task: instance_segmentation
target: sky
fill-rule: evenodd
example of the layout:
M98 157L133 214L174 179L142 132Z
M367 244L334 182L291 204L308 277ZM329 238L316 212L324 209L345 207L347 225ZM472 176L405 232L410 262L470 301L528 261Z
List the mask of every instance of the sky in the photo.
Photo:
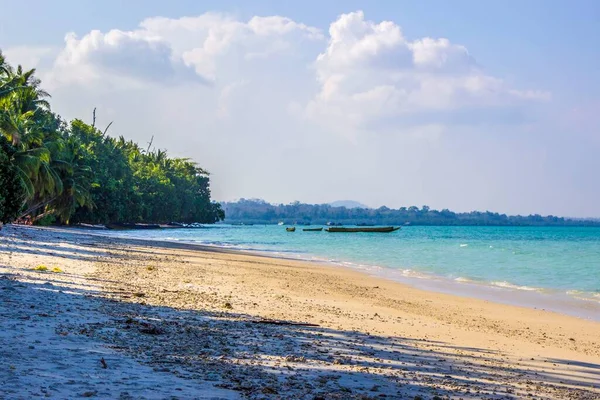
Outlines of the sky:
M90 122L95 107L99 128L113 122L108 133L136 141L144 147L150 141L173 156L192 158L211 173L211 186L214 199L261 198L274 203L300 202L319 203L350 199L375 207L427 206L458 211L487 210L513 214L535 213L579 217L600 217L600 23L600 2L594 1L385 1L307 1L301 2L243 1L29 1L27 8L14 1L0 0L0 47L10 63L35 68L51 98L53 110L68 120L78 118Z

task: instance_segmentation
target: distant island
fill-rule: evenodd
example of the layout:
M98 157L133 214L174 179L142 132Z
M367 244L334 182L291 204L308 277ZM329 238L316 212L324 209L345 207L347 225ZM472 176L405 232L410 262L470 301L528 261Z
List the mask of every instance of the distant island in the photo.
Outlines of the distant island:
M287 204L272 204L260 199L241 199L237 201L221 203L226 217L224 222L238 224L275 224L279 222L304 225L313 224L318 225L331 224L354 225L430 225L453 226L600 226L600 221L591 219L575 219L553 216L530 215L526 216L517 215L513 216L487 211L475 211L464 213L458 213L445 209L437 211L427 206L418 207L414 206L392 209L384 206L376 209L366 208L339 206L338 203L345 203L351 206L359 203L351 201L336 202L328 204L306 204L298 202Z

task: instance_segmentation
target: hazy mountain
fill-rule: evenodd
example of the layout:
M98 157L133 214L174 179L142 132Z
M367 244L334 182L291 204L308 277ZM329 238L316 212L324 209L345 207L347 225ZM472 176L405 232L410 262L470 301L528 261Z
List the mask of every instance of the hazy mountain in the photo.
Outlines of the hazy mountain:
M359 202L351 200L340 200L329 203L330 206L335 207L345 207L349 209L358 208L362 208L366 209L371 208Z

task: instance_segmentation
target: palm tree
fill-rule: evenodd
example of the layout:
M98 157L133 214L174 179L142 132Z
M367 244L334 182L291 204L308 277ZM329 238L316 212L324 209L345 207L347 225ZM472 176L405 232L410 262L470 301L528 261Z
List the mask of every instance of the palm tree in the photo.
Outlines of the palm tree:
M39 79L35 78L35 69L24 71L20 65L15 71L6 61L5 57L0 52L0 132L13 146L15 150L9 160L17 174L26 195L26 201L30 205L37 204L57 195L62 192L62 182L59 175L52 165L52 154L57 152L61 146L60 135L44 126L50 119L49 114L48 93L41 89Z
M44 208L44 212L36 216L34 220L39 219L47 215L52 214L58 217L64 222L68 223L69 219L77 207L86 206L93 209L94 205L90 191L93 174L91 169L86 163L86 154L82 152L83 148L79 139L72 135L68 135L64 141L64 146L60 154L56 156L52 163L53 170L56 171L62 186L62 190L45 202L37 206L37 209Z

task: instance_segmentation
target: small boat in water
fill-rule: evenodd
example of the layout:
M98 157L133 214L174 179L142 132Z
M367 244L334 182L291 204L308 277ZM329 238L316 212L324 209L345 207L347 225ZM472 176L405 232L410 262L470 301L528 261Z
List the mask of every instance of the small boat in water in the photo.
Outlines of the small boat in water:
M286 227L286 231L289 232L295 232L296 228L294 227Z
M303 228L303 231L321 231L324 229L321 227L317 228Z
M395 227L392 226L388 227L331 227L327 229L327 232L379 232L384 233L396 231L400 229L400 227Z

